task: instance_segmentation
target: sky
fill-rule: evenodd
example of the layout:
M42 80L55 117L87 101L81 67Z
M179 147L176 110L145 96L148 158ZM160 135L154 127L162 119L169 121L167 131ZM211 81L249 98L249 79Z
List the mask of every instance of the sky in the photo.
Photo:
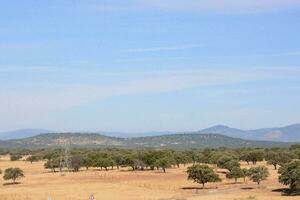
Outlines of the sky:
M300 122L300 0L294 0L149 0L59 0L45 1L29 0L25 1L9 0L1 0L0 13L0 131L28 128L40 128L61 131L113 131L136 132L159 131L192 131L219 124L245 129L282 126Z

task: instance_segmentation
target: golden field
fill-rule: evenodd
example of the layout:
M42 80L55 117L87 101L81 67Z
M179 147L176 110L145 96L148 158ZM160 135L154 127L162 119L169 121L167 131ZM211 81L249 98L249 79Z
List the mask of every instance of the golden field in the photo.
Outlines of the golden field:
M79 173L70 172L63 176L58 173L51 173L43 167L44 162L37 162L33 163L22 161L18 161L10 162L8 155L0 158L0 169L5 169L11 167L19 167L24 171L25 177L17 181L20 183L12 186L9 181L4 181L1 177L0 182L0 200L48 200L50 196L52 200L88 200L89 194L94 194L96 200L238 200L251 199L250 196L254 197L258 200L300 200L300 196L296 196L292 197L282 196L279 190L286 187L277 182L278 175L272 166L268 166L271 175L267 180L262 182L260 187L248 180L244 183L241 178L238 184L234 184L234 180L227 180L222 170L218 170L223 181L219 183L206 184L206 189L202 190L200 185L187 180L186 167L182 166L179 168L168 169L166 174L159 171L142 171L134 172L126 168L103 171L96 169L89 169L87 172L83 167ZM244 162L241 167L249 167ZM257 165L266 165L262 162Z

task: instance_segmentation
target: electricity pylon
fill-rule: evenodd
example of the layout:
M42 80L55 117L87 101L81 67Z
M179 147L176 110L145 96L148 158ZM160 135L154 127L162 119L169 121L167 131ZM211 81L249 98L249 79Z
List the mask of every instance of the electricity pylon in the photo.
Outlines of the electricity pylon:
M64 176L65 175L65 171L70 171L72 167L70 151L70 142L66 140L64 140L63 143L63 147L62 152L60 158L60 170L61 176Z

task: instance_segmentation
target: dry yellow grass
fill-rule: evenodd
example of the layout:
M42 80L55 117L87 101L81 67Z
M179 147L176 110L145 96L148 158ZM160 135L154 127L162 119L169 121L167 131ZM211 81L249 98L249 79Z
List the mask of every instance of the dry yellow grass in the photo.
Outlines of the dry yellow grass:
M0 179L0 200L47 200L49 196L54 200L88 200L89 195L93 193L96 200L169 200L173 199L200 200L237 200L244 199L250 196L255 196L257 200L280 200L291 199L295 200L300 199L300 197L289 197L281 196L281 192L273 192L272 190L284 187L278 183L276 171L269 165L271 175L267 181L262 182L261 188L257 188L257 185L249 181L245 184L241 179L239 184L233 184L233 180L226 180L223 173L221 175L223 179L222 183L208 184L206 190L186 189L191 188L199 187L199 185L187 180L186 168L182 166L178 169L168 169L166 174L156 171L131 172L126 169L119 170L103 171L92 169L87 171L83 170L78 173L67 173L66 176L62 176L58 173L49 173L49 171L43 168L43 162L32 163L21 161L10 162L8 157L2 157L0 161L0 169L4 170L9 167L18 167L24 170L26 177L20 180L21 184L13 185L3 185L7 183ZM258 163L264 166L265 163ZM246 167L244 162L242 166Z

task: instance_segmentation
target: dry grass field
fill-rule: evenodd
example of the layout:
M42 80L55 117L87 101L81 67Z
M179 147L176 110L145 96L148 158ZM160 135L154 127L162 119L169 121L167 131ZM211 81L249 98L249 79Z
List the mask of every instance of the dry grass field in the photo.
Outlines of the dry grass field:
M87 171L84 169L78 173L67 173L64 177L57 173L51 173L43 167L43 162L31 163L23 161L10 162L8 157L1 157L0 164L2 171L6 168L11 167L18 167L24 170L25 178L19 180L20 184L14 185L7 184L1 177L0 182L0 200L48 200L48 196L53 200L88 200L89 195L93 193L96 200L186 200L243 200L249 199L266 200L282 200L289 199L293 200L300 199L300 196L289 197L281 196L281 192L275 191L285 187L277 182L277 174L272 166L268 166L271 175L267 180L262 182L259 189L256 184L248 181L244 184L242 179L238 184L234 184L234 180L227 180L224 174L219 170L223 180L221 183L207 184L205 189L196 189L199 185L187 180L186 167L182 166L178 169L170 169L165 173L154 171L145 171L133 172L128 169L102 171L95 169L91 169ZM265 165L265 163L257 163L260 165ZM245 163L241 166L248 167Z

